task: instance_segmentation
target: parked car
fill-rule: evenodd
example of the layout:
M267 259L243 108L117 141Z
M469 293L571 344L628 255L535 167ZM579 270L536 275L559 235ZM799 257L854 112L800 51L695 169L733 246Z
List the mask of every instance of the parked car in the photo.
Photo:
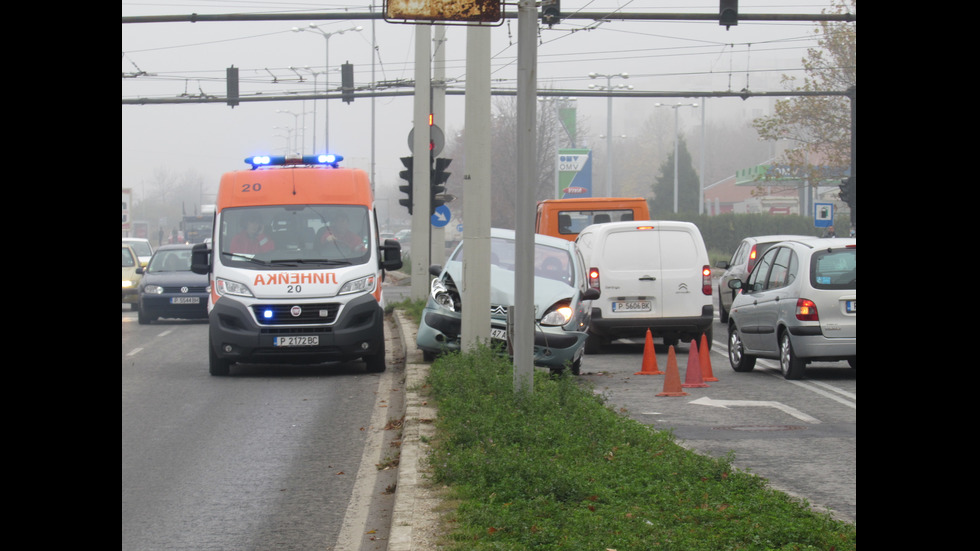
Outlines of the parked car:
M411 229L402 229L394 234L394 238L400 242L402 252L409 252L411 247Z
M781 242L771 247L760 259L746 280L731 280L729 288L742 290L733 301L728 324L728 353L731 366L737 372L752 371L758 357L778 359L782 373L788 379L802 378L807 363L814 361L846 361L856 369L856 240L848 238L822 238Z
M602 298L594 302L586 353L595 353L615 339L644 337L649 329L653 337L662 339L665 346L699 341L704 334L710 347L712 341L713 311L711 272L707 250L697 225L689 222L641 220L595 224L582 229L576 241L586 261L591 286L601 290Z
M535 234L535 253L534 299L535 313L534 364L558 372L570 367L572 374L579 374L591 312L591 302L599 296L599 291L588 288L585 264L575 244L563 239ZM460 350L463 255L466 243L464 239L455 249L444 267L434 266L430 272L437 277L432 281L430 294L423 312L417 335L417 345L427 360L442 352ZM489 270L491 289L489 311L491 326L491 340L503 344L507 343L507 309L515 301L515 231L492 228L490 244L491 254Z
M743 280L747 278L759 258L772 246L781 241L789 240L810 239L815 237L800 235L790 235L775 235L753 236L742 239L732 256L730 261L720 261L716 263L715 267L725 270L720 277L718 286L719 304L719 319L721 323L728 323L732 302L738 292L728 287L730 281L737 279Z
M141 277L139 271L141 268L137 252L129 245L123 242L122 247L122 303L126 304L130 304L132 309L138 309L138 287Z
M131 246L136 252L140 260L141 265L145 267L148 263L153 254L153 249L149 240L144 238L122 238L123 243Z
M179 244L177 245L165 245L157 249L146 268L141 268L142 277L139 283L139 311L138 320L140 324L147 324L159 318L208 319L207 303L210 290L208 274L198 274L191 271L192 244Z

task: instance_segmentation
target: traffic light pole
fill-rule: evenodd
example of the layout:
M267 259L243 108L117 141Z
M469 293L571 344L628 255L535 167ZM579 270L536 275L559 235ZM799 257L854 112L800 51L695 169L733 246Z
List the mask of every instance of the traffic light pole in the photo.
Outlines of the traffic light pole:
M413 169L413 179L412 240L414 245L410 253L411 263L411 300L424 300L428 297L430 278L428 271L430 260L429 248L430 206L430 183L431 157L429 147L431 141L428 122L431 88L430 60L431 52L431 25L420 24L415 26L415 63L414 128L412 149L414 158Z

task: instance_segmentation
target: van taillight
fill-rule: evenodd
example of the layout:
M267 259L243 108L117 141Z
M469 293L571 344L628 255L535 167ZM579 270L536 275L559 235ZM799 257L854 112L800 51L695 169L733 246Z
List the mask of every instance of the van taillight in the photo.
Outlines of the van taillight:
M818 313L814 302L808 299L800 298L797 300L796 313L796 318L802 321L819 321Z
M702 290L703 294L709 296L712 294L711 273L711 269L709 265L704 265L702 269Z
M589 269L588 276L589 286L594 289L599 289L600 287L599 272L598 268L593 267Z

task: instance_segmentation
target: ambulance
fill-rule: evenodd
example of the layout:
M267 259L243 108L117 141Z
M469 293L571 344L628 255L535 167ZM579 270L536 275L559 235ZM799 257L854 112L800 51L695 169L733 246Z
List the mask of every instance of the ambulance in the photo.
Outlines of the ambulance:
M225 377L234 363L304 364L363 359L368 373L385 371L384 306L382 283L386 272L402 267L400 246L396 240L380 241L377 216L369 179L364 170L340 167L341 155L313 155L309 156L257 156L244 159L251 168L225 173L221 178L215 210L212 241L194 246L192 271L209 274L211 290L208 302L209 330L209 374Z

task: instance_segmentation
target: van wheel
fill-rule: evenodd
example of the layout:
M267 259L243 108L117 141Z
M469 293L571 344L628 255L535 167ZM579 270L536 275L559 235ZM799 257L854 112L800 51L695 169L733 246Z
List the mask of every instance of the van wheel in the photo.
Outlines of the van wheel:
M728 350L728 354L731 366L735 372L749 372L753 370L756 362L756 357L744 353L744 347L737 329L734 324L729 324Z
M780 368L784 376L788 380L802 379L805 369L805 361L797 357L792 346L789 331L785 331L780 338Z
M212 340L209 334L208 351L209 349L209 373L213 376L229 376L231 361L218 357L213 346Z
M678 346L679 340L678 338L670 338L664 337L663 340L664 347L669 349L672 345L674 347L676 352Z

